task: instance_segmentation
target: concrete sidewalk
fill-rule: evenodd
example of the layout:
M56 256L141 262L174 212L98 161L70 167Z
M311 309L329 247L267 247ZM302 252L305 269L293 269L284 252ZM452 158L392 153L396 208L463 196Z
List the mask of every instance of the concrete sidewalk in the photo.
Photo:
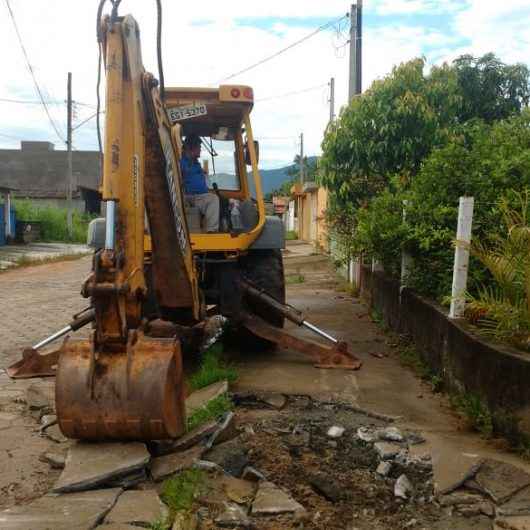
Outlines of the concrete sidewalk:
M62 258L69 258L73 256L82 256L90 253L91 249L85 245L77 244L55 243L39 243L20 244L0 246L0 271L5 270L19 266L23 264L33 263L37 264L51 260L59 260Z

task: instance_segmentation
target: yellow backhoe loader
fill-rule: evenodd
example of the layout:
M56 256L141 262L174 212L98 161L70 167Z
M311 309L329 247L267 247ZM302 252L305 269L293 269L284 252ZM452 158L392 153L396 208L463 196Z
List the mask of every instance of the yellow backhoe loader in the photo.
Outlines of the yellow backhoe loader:
M197 329L213 312L227 317L234 327L265 344L278 344L308 353L320 367L360 368L360 362L347 350L346 345L305 320L300 312L286 304L281 250L284 246L283 227L279 218L266 216L258 166L259 144L254 141L250 119L254 92L249 86L223 85L217 88L165 88L160 51L161 6L158 0L159 16L158 46L159 58L159 81L143 69L138 23L130 16L118 16L119 0L114 0L111 16L102 16L105 0L101 0L98 12L98 38L106 73L106 102L103 174L101 188L106 218L93 221L89 229L89 244L95 248L92 270L82 286L82 295L90 300L90 306L66 327L23 353L23 359L7 370L12 377L56 375L56 408L60 428L67 437L92 440L119 439L151 440L178 437L185 429L183 373L181 343L189 329ZM205 167L212 193L217 194L220 204L219 233L206 233L200 211L183 195L181 167L182 137L198 134L211 159ZM282 330L285 318L307 327L331 342L329 346L300 339ZM90 323L92 327L89 339L66 338L57 351L43 356L37 351L57 338Z

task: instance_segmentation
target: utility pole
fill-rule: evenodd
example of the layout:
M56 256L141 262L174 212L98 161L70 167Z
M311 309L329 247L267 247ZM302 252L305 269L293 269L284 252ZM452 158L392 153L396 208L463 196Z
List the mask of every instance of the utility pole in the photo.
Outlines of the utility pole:
M300 181L303 185L305 178L305 174L304 153L304 136L303 131L300 135L300 164L299 162L300 168Z
M350 14L350 47L349 51L350 55L349 68L349 82L348 101L351 102L354 96L362 92L362 9L363 5L362 0L357 0L357 4L352 4Z
M335 115L334 109L335 103L335 79L332 77L330 80L330 97L329 101L330 105L330 115L329 122L332 123L334 119Z
M67 201L68 205L67 222L67 227L70 238L73 236L73 180L72 157L72 73L68 72L67 93L67 176Z

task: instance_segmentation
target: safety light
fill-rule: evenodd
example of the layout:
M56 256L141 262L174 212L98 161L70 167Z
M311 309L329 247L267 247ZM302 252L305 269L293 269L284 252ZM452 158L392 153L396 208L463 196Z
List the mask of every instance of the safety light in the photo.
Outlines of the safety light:
M252 88L248 87L244 89L243 94L245 98L249 99L253 99L253 92Z
M241 92L239 88L233 88L231 91L231 96L234 98L239 98L241 94Z

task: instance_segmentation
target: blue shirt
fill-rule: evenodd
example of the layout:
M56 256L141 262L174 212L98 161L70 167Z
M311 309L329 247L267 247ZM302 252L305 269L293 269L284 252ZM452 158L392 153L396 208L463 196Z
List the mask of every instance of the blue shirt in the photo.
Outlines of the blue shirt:
M186 195L191 195L208 193L208 189L206 181L206 176L198 160L194 160L184 155L181 159L180 164L182 175L183 177L184 191Z

